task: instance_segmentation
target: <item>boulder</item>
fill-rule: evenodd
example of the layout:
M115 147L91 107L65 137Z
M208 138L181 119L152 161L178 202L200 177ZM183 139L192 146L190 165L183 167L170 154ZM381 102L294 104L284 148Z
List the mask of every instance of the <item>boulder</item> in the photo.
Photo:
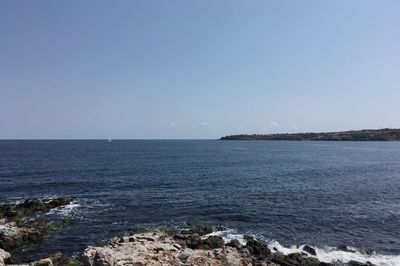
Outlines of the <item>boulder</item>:
M363 248L359 251L363 254L369 255L373 255L375 252L371 249L367 248Z
M325 262L320 262L319 266L334 266L334 264Z
M181 234L186 235L192 235L196 234L200 236L206 235L212 233L213 231L212 227L205 225L196 225L189 229L183 230L182 229Z
M58 197L60 198L48 199L41 200L37 199L27 199L21 203L17 204L14 209L17 212L23 215L30 214L32 213L41 211L42 212L46 212L50 210L51 209L56 208L70 204L72 200L70 198Z
M303 251L304 251L312 255L316 256L316 252L315 249L308 245L306 245L303 247Z
M105 251L101 252L96 252L94 259L94 266L112 266L116 265L116 259L111 252Z
M337 250L348 252L355 253L355 251L350 249L345 245L341 245L337 247Z
M223 241L222 237L216 236L209 236L208 238L203 241L204 242L204 246L208 248L205 249L211 249L222 248L224 245L224 239Z
M15 210L20 211L21 211L24 213L32 213L38 211L44 211L42 210L46 208L45 207L44 203L40 200L34 199L27 199L24 201L16 205Z
M260 242L253 239L248 241L247 242L245 248L249 250L250 254L257 259L265 259L269 256L271 255L271 251L266 244Z
M100 248L89 248L84 251L84 253L82 257L82 262L83 266L115 266L117 262L116 258L115 257L110 249Z
M347 265L350 266L375 266L375 265L369 262L364 263L352 260L348 262Z
M45 203L46 208L51 209L56 208L70 204L72 201L72 199L70 198L63 197L59 197L57 198L51 199L50 201L46 202Z
M244 239L246 242L252 240L254 240L254 237L249 235L244 235Z
M194 235L192 236L188 236L186 239L186 245L188 248L195 249L202 249L207 250L211 249L220 248L224 246L224 242L222 238L217 236L210 236L204 240L199 237L200 236Z
M312 257L308 257L305 255L301 253L294 253L287 255L279 254L279 255L275 253L272 257L272 261L275 263L279 265L286 266L319 266L320 264L319 260L316 258Z
M225 245L236 248L240 248L241 246L240 242L236 239L231 240L228 244Z
M71 203L73 199L61 197L60 198L48 199L38 200L40 199L27 199L20 203L16 205L9 204L5 205L0 205L0 219L4 218L9 221L17 221L24 216L37 212L46 212L51 209L67 205Z
M41 260L30 263L29 266L54 266L52 260L49 258L45 258L47 259L41 259Z

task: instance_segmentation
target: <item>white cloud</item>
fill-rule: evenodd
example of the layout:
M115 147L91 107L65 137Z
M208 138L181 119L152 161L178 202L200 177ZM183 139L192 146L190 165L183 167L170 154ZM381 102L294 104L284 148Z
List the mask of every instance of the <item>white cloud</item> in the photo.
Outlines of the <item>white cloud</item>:
M200 123L201 126L208 126L208 122L203 121L203 122Z
M276 122L275 122L269 122L269 124L268 124L270 128L276 128L274 129L279 128L282 126L278 123Z
M176 123L172 122L170 124L171 127L175 127L176 125Z

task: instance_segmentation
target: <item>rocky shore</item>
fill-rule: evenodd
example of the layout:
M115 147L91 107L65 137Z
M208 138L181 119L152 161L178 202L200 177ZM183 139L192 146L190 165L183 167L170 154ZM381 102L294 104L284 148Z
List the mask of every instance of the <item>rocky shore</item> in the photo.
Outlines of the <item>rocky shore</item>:
M72 259L57 252L37 261L29 260L22 261L13 254L15 249L24 247L44 241L53 233L69 223L68 221L50 222L44 219L26 218L35 213L44 213L54 208L62 207L71 203L71 199L65 198L54 198L56 199L33 200L27 200L15 205L6 205L0 206L0 266L11 265L40 266L71 266L75 265L90 266L115 266L130 265L134 266L149 265L199 265L214 265L218 266L227 265L233 265L286 266L326 266L331 265L370 266L374 264L351 261L346 264L340 263L328 263L319 261L316 256L316 250L310 246L305 245L300 253L284 254L274 249L270 249L267 244L257 240L250 236L245 237L245 241L233 240L226 244L221 237L212 234L214 230L212 227L201 225L193 225L183 230L178 231L156 230L141 233L131 232L124 236L111 239L101 246L89 246L83 251L80 259Z
M223 266L227 265L248 266L252 265L265 266L314 266L345 265L320 262L315 256L315 250L309 246L303 247L304 252L286 255L274 250L270 250L266 244L256 240L248 236L246 244L242 245L238 240L233 240L226 244L220 236L211 236L203 235L209 231L199 230L191 230L191 232L183 232L177 234L161 230L156 231L138 234L132 234L118 238L111 239L105 246L97 247L88 247L84 252L82 258L83 266L109 266L132 265L138 266L149 265L157 266L168 265L210 265ZM346 264L352 266L373 265L369 263L364 264L354 261L352 261Z
M12 264L17 264L21 265L22 262L32 262L32 260L28 258L19 258L14 255L14 250L19 249L27 248L44 241L57 231L68 225L72 221L65 219L54 223L42 218L35 218L35 214L46 213L52 209L68 205L72 200L68 198L50 198L48 199L28 199L18 204L9 204L0 206L0 266Z

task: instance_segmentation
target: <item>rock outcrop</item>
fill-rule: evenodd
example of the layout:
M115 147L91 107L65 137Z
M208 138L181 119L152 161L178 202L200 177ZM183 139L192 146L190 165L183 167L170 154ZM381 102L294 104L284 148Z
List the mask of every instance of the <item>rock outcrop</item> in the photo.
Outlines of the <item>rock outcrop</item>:
M303 248L304 251L310 254L315 256L316 254L316 253L315 249L309 246L310 245L305 245Z
M99 247L89 247L83 252L82 261L84 266L111 266L134 265L151 265L155 266L168 265L214 265L218 266L227 265L248 266L252 265L269 266L308 266L331 265L327 263L323 264L314 257L309 256L305 253L296 253L287 255L277 252L273 253L266 244L253 239L249 239L244 247L237 241L232 241L226 245L222 238L217 236L206 236L201 237L197 234L183 234L175 235L162 231L155 231L135 235L112 239L105 246Z
M82 259L84 266L106 266L129 265L218 265L251 265L251 260L242 256L236 248L225 246L222 238L214 236L202 239L197 235L183 236L177 238L172 235L162 231L154 231L156 232L144 233L132 236L113 239L104 247L88 247L84 252Z
M47 212L52 209L70 204L72 201L72 199L63 197L58 198L42 199L28 199L16 205L9 204L0 206L0 219L4 218L9 221L15 221L26 215L38 212Z
M67 205L73 200L61 197L60 198L44 199L40 200L36 199L28 199L18 204L14 205L9 204L0 206L0 249L10 251L12 252L15 248L24 247L44 241L53 233L71 222L70 220L66 219L54 222L50 222L42 218L32 219L24 219L24 217L41 212L44 213L52 209ZM12 263L19 261L13 256L8 256L10 253L6 252L7 256L3 256L1 252L0 266L7 260L14 262ZM45 261L39 263L38 265L45 265L49 263Z

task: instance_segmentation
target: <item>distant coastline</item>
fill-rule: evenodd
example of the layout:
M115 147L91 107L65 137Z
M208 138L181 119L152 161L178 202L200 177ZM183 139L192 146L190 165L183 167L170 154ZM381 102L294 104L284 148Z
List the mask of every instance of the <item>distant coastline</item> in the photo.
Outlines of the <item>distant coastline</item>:
M300 141L400 141L400 129L392 129L386 128L384 129L369 129L334 132L308 133L290 133L268 134L245 134L225 136L220 138L220 140L277 140Z

